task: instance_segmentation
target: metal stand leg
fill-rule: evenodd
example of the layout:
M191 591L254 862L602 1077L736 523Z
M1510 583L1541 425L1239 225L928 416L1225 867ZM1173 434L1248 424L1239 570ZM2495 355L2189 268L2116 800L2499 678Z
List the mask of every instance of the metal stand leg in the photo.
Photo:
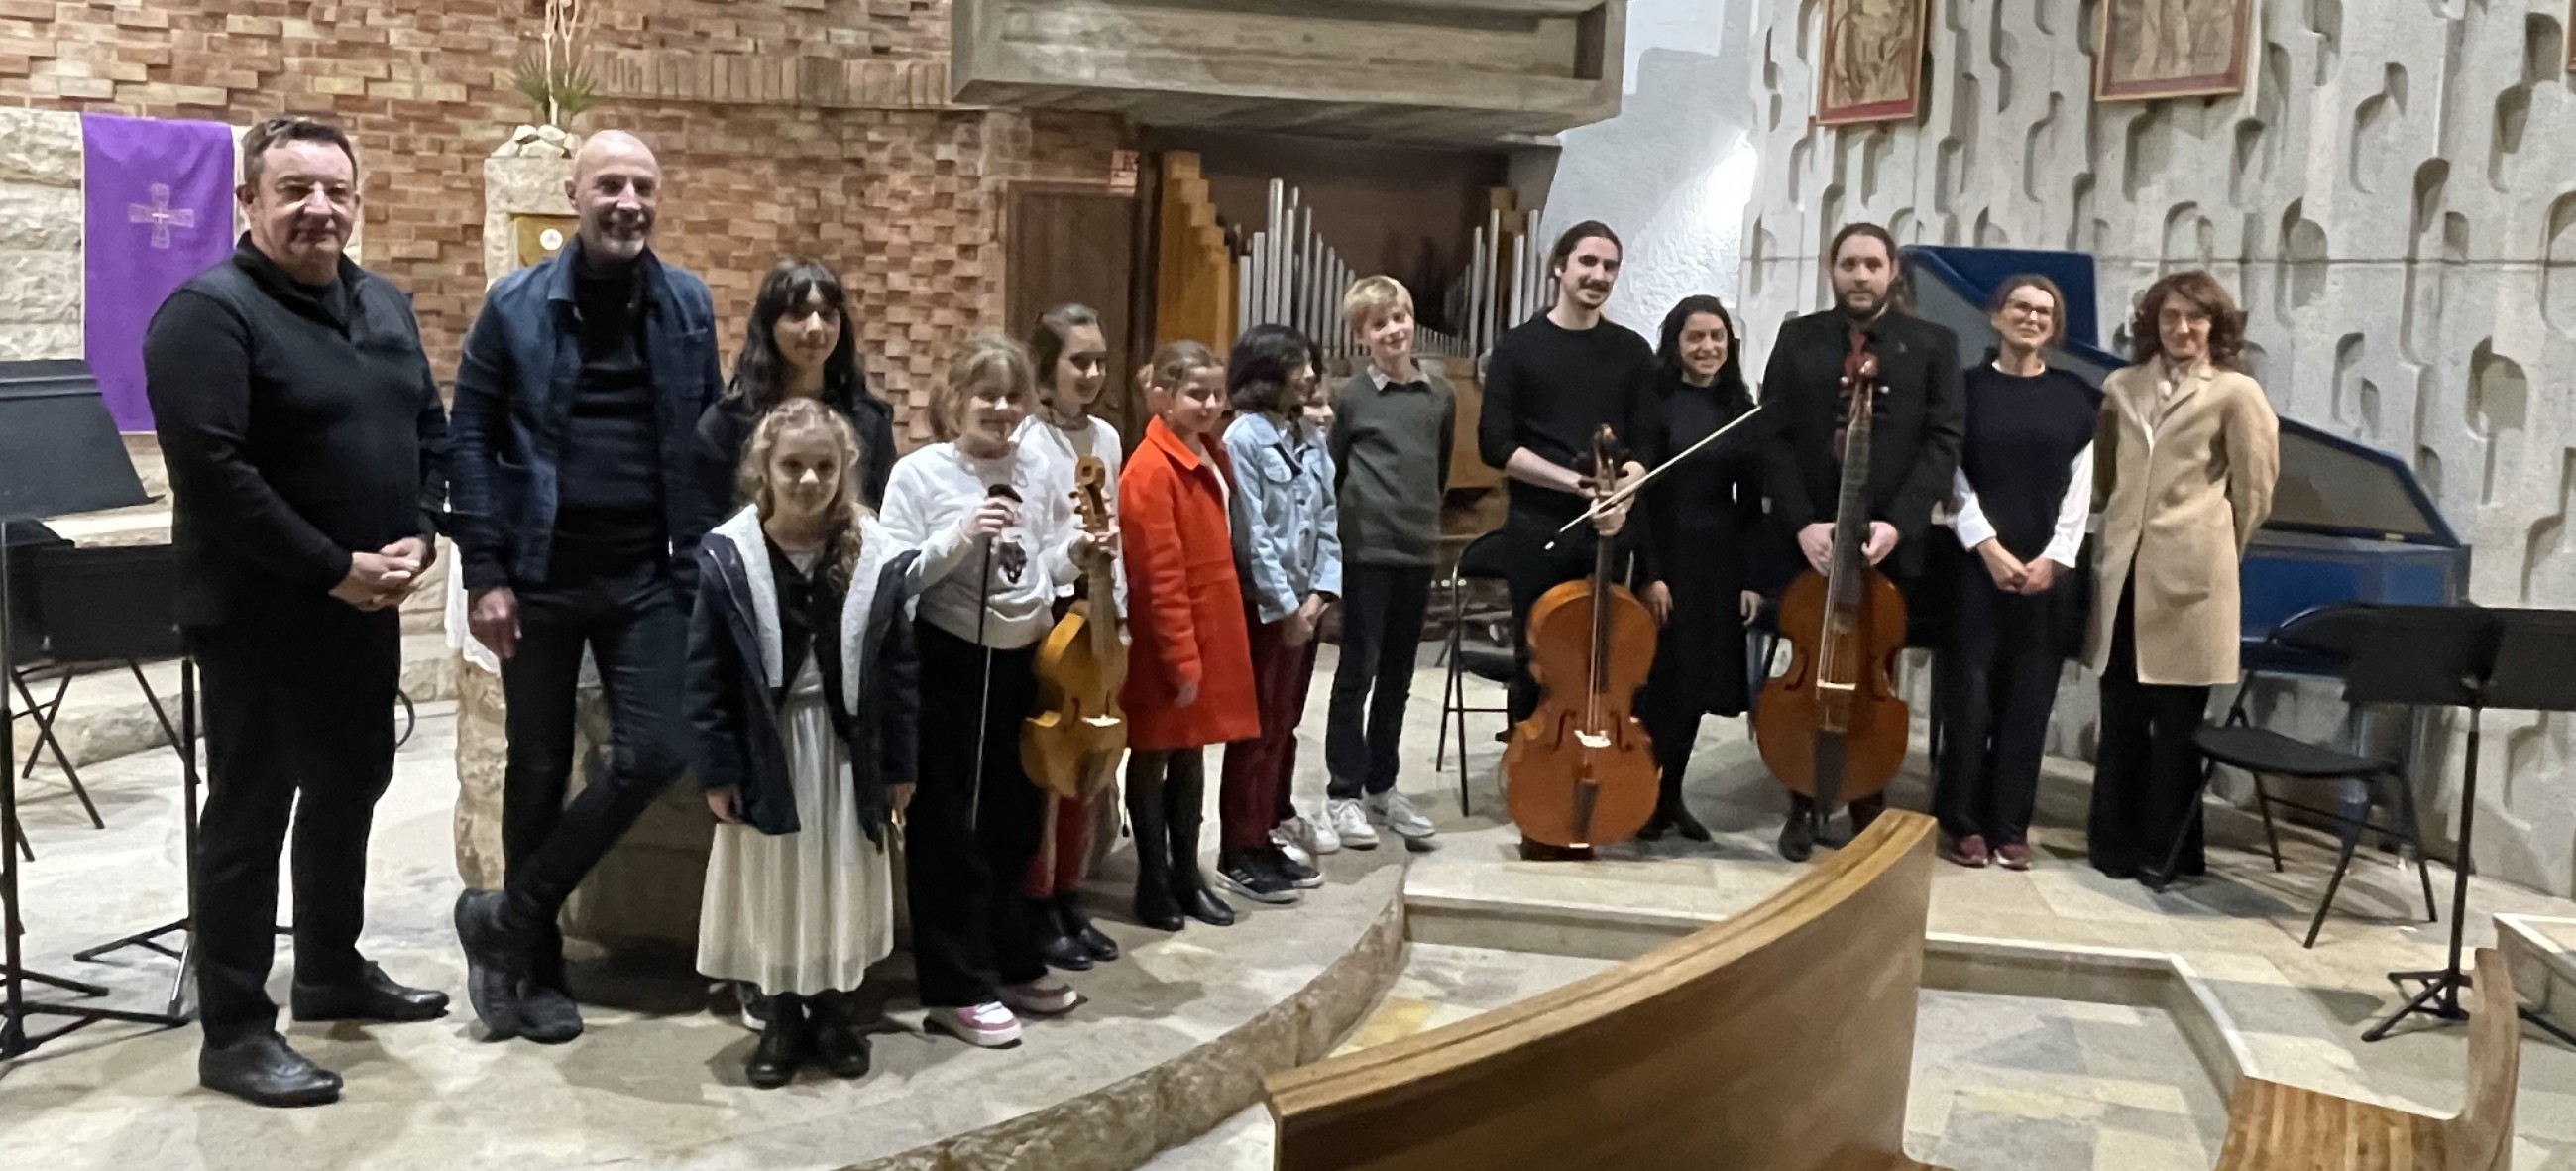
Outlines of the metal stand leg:
M2392 1014L2362 1034L2365 1043L2383 1039L2395 1025L2418 1012L2446 1022L2466 1021L2469 1013L2459 1003L2459 991L2472 985L2470 976L2462 968L2468 885L2473 872L2472 849L2477 779L2481 745L2480 706L2469 706L2470 719L2463 773L2460 834L2456 848L2453 910L2447 966L2437 971L2391 972L2388 977L2402 990L2407 983L2421 981L2425 986Z
M2518 1015L2521 1020L2538 1027L2564 1044L2576 1048L2576 1034L2572 1034L2538 1011L2528 1006L2518 1006Z
M187 1010L185 989L192 970L193 936L190 930L194 913L197 851L196 836L202 779L197 759L196 673L193 658L183 658L180 663L182 692L179 726L175 729L137 664L129 663L181 761L183 785L183 827L188 915L75 953L74 960L93 963L106 954L129 947L143 947L180 963L173 978L167 1013L184 1019L193 1015ZM162 941L164 936L186 934L176 947Z
M67 677L61 681L51 706L38 705L22 679L12 671L11 676L21 698L25 700L38 729L38 744L33 747L22 775L31 779L39 751L49 748L66 777L70 787L91 820L94 828L105 829L103 819L80 779L67 753L53 730L53 715L58 713L70 681Z
M104 1021L174 1027L184 1022L178 1016L52 1004L29 999L25 985L34 982L88 996L105 995L106 989L30 970L23 961L19 850L22 840L18 821L13 717L10 690L0 686L0 1060L14 1058L75 1030ZM6 541L0 541L0 669L15 661L11 646L10 555ZM43 1032L29 1031L28 1020L34 1017L64 1018L67 1023Z

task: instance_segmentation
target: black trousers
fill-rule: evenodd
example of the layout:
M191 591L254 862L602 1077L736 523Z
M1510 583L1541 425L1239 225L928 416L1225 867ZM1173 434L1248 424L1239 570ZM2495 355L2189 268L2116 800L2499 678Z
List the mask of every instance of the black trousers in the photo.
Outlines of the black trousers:
M1595 565L1595 532L1588 525L1578 526L1559 540L1554 533L1560 522L1515 511L1507 514L1502 530L1508 566L1506 583L1513 620L1515 667L1507 698L1508 718L1515 725L1528 718L1539 704L1540 688L1530 673L1527 626L1530 610L1547 591L1557 585L1588 576ZM1551 539L1557 542L1553 550L1547 547Z
M1327 721L1326 751L1330 798L1351 799L1392 790L1397 779L1401 733L1432 583L1431 566L1345 565L1341 638Z
M276 1006L264 990L273 960L279 863L292 820L295 968L300 983L328 984L359 979L365 964L358 951L372 810L391 780L395 745L392 713L400 682L400 618L392 611L364 613L323 597L248 620L190 629L188 643L202 673L209 775L207 800L201 813L193 945L198 960L202 1026L207 1044L220 1045L275 1029Z
M2024 842L2035 803L2038 776L2062 666L2051 640L2046 606L2055 599L2011 594L1997 588L1979 558L1962 564L1949 643L1937 655L1936 669L1944 720L1943 753L1932 809L1944 832L1955 839L1980 834L1990 847Z
M530 975L542 987L563 988L558 914L574 890L686 767L688 751L681 699L685 679L686 619L662 558L589 564L559 548L549 583L515 587L521 631L516 653L502 665L508 743L503 818L507 910L513 924L537 937ZM566 805L573 760L577 689L584 648L593 656L609 711L610 750L606 769Z
M1020 766L1020 725L1037 704L1036 648L991 651L989 705L984 688L986 649L924 621L916 624L921 660L921 762L906 829L907 891L920 998L930 1008L966 1007L997 1000L996 985L1028 983L1045 975L1034 913L1021 880L1043 837L1046 798ZM978 711L988 712L981 730L985 750L980 794L974 778Z
M2096 764L2088 823L2089 858L2100 871L2124 877L2143 869L2160 867L2177 831L2187 835L2175 873L2194 876L2205 872L2200 804L2202 762L2191 740L2203 722L2211 688L2203 686L2146 685L2137 680L2132 581L2124 585L2115 618L2112 649L2102 677Z

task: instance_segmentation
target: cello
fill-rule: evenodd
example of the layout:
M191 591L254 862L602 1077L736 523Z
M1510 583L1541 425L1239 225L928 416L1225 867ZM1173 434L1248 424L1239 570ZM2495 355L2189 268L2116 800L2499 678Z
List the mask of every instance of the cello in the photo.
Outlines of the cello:
M1791 647L1789 669L1764 684L1753 723L1759 753L1774 777L1790 791L1814 798L1814 823L1819 833L1838 802L1880 794L1902 764L1908 741L1909 710L1894 686L1895 663L1906 642L1905 601L1889 579L1864 558L1869 523L1866 493L1877 385L1878 361L1857 334L1843 364L1843 380L1850 390L1830 573L1805 568L1783 593L1778 609L1778 633Z
M1574 850L1631 837L1650 820L1658 801L1660 772L1648 736L1631 709L1655 657L1656 625L1648 609L1628 588L1612 582L1613 539L1597 539L1592 575L1552 587L1531 607L1526 624L1531 673L1544 692L1532 715L1514 727L1502 761L1509 812L1525 836L1536 842ZM1621 473L1609 427L1602 426L1593 440L1594 492L1602 500L1615 493Z
M1127 648L1119 638L1111 555L1097 547L1085 566L1086 598L1074 602L1041 643L1035 665L1040 688L1039 708L1022 722L1021 761L1025 774L1049 796L1044 849L1053 851L1059 802L1088 800L1114 778L1114 770L1126 746L1127 728L1119 698L1128 670ZM1076 464L1073 498L1085 532L1097 537L1110 531L1106 465L1095 455L1083 455Z

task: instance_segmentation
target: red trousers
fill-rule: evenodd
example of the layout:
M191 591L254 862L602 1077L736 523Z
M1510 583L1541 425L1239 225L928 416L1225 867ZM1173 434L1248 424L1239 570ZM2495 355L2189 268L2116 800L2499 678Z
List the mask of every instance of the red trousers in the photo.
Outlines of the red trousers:
M1046 797L1054 805L1052 831L1032 857L1024 881L1024 892L1030 899L1045 900L1077 891L1088 867L1094 811L1090 802Z
M1297 744L1295 730L1302 715L1314 669L1317 643L1313 638L1294 648L1285 645L1278 627L1260 622L1247 606L1250 652L1262 733L1257 738L1228 742L1224 753L1220 785L1221 846L1234 850L1267 844L1269 831L1280 822L1281 796L1293 779Z

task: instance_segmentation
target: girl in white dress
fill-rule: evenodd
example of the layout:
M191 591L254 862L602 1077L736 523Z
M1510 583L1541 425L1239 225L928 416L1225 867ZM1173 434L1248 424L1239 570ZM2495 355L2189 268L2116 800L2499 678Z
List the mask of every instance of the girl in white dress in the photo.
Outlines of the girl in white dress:
M858 502L859 443L847 421L813 401L792 400L761 417L740 468L744 495L754 502L714 529L702 544L689 654L689 709L696 737L698 774L717 825L703 895L698 967L707 977L749 982L770 1000L766 1026L745 1067L749 1082L764 1089L786 1084L809 1059L841 1078L865 1075L870 1057L850 1000L869 966L892 951L893 911L887 835L910 801L918 755L918 663L909 613L911 553Z

